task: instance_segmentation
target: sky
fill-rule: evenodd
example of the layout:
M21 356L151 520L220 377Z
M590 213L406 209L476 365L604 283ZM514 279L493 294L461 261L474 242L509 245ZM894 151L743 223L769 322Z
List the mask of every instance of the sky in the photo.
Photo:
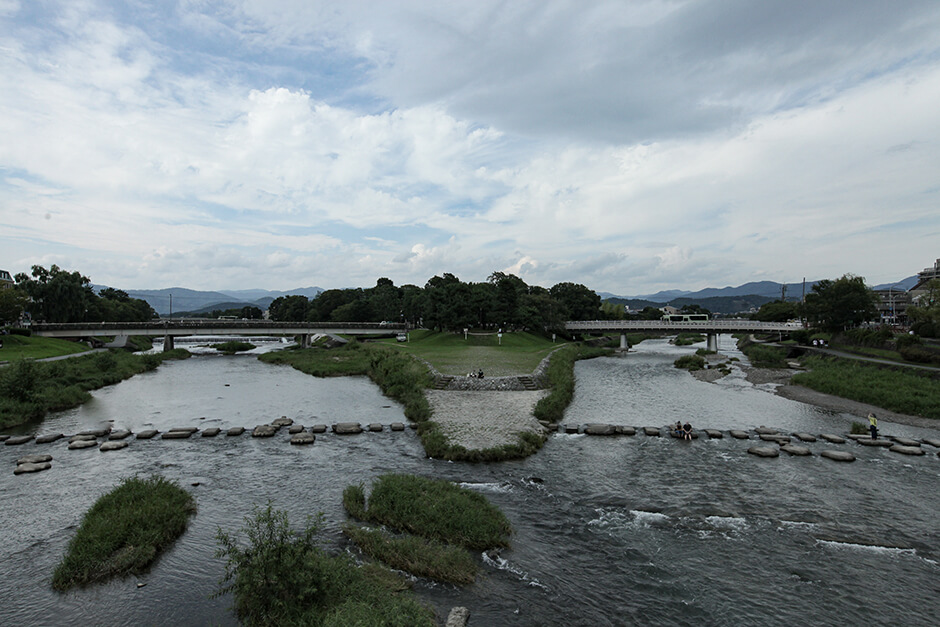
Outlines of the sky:
M53 264L121 289L180 287L211 290L370 287L381 277L417 286L446 271L473 283L501 270L546 288L565 280L622 296L717 287L763 280L783 282L861 275L872 285L898 281L932 265L940 255L940 3L935 0L702 0L373 2L296 0L180 0L174 1L0 0L0 267L14 273Z

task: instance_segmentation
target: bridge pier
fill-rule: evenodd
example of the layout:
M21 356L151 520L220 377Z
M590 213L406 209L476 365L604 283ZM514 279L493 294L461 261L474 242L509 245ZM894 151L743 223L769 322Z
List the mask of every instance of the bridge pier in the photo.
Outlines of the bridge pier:
M167 335L164 337L163 350L168 351L174 350L174 339L172 335Z
M620 350L624 351L628 350L629 346L628 345L626 333L621 333L620 338Z
M310 347L310 334L300 334L297 338L298 343L301 348L305 349Z
M706 333L707 343L706 350L711 351L718 352L718 333Z

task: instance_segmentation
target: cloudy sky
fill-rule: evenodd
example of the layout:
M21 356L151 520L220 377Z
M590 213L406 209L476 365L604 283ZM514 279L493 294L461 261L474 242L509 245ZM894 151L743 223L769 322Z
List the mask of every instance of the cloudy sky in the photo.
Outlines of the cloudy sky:
M372 286L378 277L422 285L433 275L450 272L467 281L481 281L497 269L546 287L565 280L621 295L733 285L755 280L795 281L858 274L873 284L898 281L940 258L940 3L935 0L700 0L379 2L291 0L174 1L0 0L0 268L16 272L54 263L114 287L219 289Z

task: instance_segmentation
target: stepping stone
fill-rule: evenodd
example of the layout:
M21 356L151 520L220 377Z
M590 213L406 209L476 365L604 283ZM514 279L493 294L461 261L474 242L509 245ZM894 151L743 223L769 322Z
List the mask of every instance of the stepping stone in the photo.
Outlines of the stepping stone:
M291 425L288 430L288 433L292 435L300 433L304 431L304 429L303 425L297 424L293 425Z
M870 435L866 434L847 434L846 437L853 440L858 441L864 439L870 439Z
M391 423L390 427L391 431L404 431L405 427L404 423L396 422L395 423Z
M842 437L837 435L831 434L821 434L819 437L826 441L830 443L844 444L846 440Z
M348 422L346 423L338 423L333 425L333 432L340 435L353 434L358 434L362 432L362 429L359 423L354 423Z
M761 457L772 458L779 456L779 449L774 447L760 446L753 446L748 449L747 453Z
M15 461L17 465L29 463L38 464L52 461L52 456L47 454L36 454L32 455L28 455L20 458Z
M704 429L705 433L707 434L710 439L723 439L723 434L720 430L712 429Z
M232 427L227 430L226 433L227 436L240 436L247 430L243 427Z
M614 435L616 431L613 425L592 423L584 426L583 433L590 435Z
M378 423L372 423L368 425L368 430L371 432L379 432L383 431L383 425L382 425Z
M313 444L315 441L315 435L309 432L301 432L293 435L290 440L290 444L295 445L300 445Z
M898 444L903 446L916 447L920 447L920 442L909 438L901 437L896 437L892 436L891 439Z
M927 444L937 448L940 448L940 439L938 439L924 438L922 441Z
M29 442L34 438L30 435L24 435L22 436L12 436L5 441L5 445L20 445Z
M729 433L733 438L740 439L749 439L749 435L746 431L738 430L730 430Z
M672 438L680 439L684 440L685 438L684 434L679 434L674 430L670 428L666 430ZM692 431L690 435L691 439L698 439L699 435L698 432Z
M98 451L105 452L119 450L127 447L129 442L123 441L108 441L101 444Z
M136 434L136 439L150 439L159 433L157 429L147 429L149 430L144 430Z
M770 435L779 434L779 430L763 426L758 427L754 431L759 435Z
M69 444L68 449L71 450L75 450L89 448L98 446L98 443L96 439L90 440L77 440Z
M793 435L800 440L804 442L816 442L817 440L816 436L808 433L794 433Z
M50 443L58 440L59 439L64 438L64 435L60 433L54 433L52 434L46 434L36 437L36 443L39 444Z
M889 448L890 451L899 453L907 455L924 455L925 451L919 446L908 446L899 444L895 444Z
M313 425L310 430L313 433L325 433L327 430L327 426L322 424L316 424L318 425Z
M95 437L104 437L108 435L111 431L111 427L102 427L102 428L86 430L78 433L78 435L91 435Z
M97 437L93 435L89 434L76 434L69 439L69 442L72 443L78 441L96 441Z
M128 430L120 430L116 431L112 431L107 439L111 440L121 440L131 435L131 432Z
M789 444L787 444L780 447L780 450L786 452L791 455L796 456L808 456L812 454L809 448L801 446Z
M221 428L217 427L212 427L206 429L202 431L201 436L204 437L213 437L217 436L221 432Z
M278 429L272 425L258 425L252 432L252 437L270 437L274 436Z
M619 428L619 431L622 435L633 436L636 434L636 428L632 426L623 426Z
M849 462L853 462L856 458L852 453L845 451L824 450L819 455L836 461Z
M169 432L187 432L191 434L200 430L196 427L177 427L169 429Z
M788 436L780 434L759 434L759 438L763 441L769 441L776 442L779 444L788 444L792 439Z
M862 439L856 440L857 443L864 446L885 447L892 447L895 443L890 440L881 439L879 440L873 440L869 439Z
M660 436L660 429L656 427L651 427L647 426L643 428L644 433L648 436Z
M414 422L410 422L409 421L408 426L411 430L417 430L418 428L418 424Z
M280 427L289 426L293 424L293 419L290 419L285 416L279 418L272 421L271 425L280 428Z
M12 436L5 434L1 435L0 436L0 442L3 442L10 438Z
M48 462L43 462L39 463L26 463L17 465L14 471L15 476L16 475L27 473L32 473L50 469L52 465Z
M171 430L161 434L161 439L186 439L190 437L194 433L188 430L181 431Z
M572 434L577 434L579 431L579 427L576 425L572 425L568 424L564 426L565 433Z

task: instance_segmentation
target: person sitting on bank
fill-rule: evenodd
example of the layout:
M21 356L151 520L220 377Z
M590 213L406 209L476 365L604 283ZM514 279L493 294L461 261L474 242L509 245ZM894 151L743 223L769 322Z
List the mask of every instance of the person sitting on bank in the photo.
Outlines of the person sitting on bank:
M681 421L677 421L674 428L674 433L676 437L681 438L684 436L683 428L682 425Z
M692 440L692 427L690 423L686 422L683 426L682 430L685 440Z
M484 373L482 369L480 369L478 373L478 378L482 379L483 377L484 379Z
M875 413L869 413L868 417L870 425L869 429L872 440L876 440L878 431L877 424L877 419Z

